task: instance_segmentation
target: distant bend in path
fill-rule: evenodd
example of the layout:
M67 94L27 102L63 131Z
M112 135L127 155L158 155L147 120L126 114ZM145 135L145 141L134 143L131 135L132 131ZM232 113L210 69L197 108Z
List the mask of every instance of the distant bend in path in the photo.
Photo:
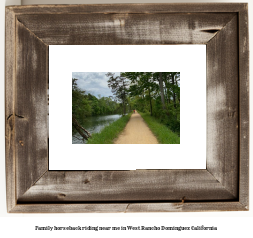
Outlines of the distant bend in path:
M139 113L136 112L132 114L132 115L124 130L114 142L114 144L158 144L157 138L155 137Z

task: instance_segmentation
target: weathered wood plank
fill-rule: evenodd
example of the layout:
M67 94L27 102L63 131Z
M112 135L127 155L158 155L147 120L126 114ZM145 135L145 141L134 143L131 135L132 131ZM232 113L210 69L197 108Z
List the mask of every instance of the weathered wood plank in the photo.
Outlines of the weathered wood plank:
M32 6L7 8L6 51L6 158L8 211L13 212L130 212L244 210L248 210L248 158L249 154L248 85L249 76L248 47L247 4L215 4L150 4L118 5ZM207 103L208 120L207 137L207 168L209 172L205 170L193 170L127 171L47 172L47 111L48 43L63 44L132 44L207 43L207 68L208 72ZM84 201L91 201L91 204L76 204ZM15 206L18 198L18 203L36 203L34 204L20 204ZM15 26L15 16L20 20ZM171 25L170 20L176 22L176 26ZM15 39L17 43L17 51L15 51ZM59 29L53 28L56 22ZM17 39L14 35L17 28ZM142 33L145 29L149 33ZM123 203L127 200L132 203ZM239 41L237 25L239 28Z
M15 149L14 145L15 127L15 115L14 106L15 100L14 102L15 96L15 68L16 66L15 61L16 57L15 52L15 16L12 11L6 8L6 22L5 31L6 35L5 42L5 48L7 53L5 55L5 139L6 167L6 182L7 210L10 211L16 204L16 196L15 191L16 187L15 174Z
M112 213L145 212L185 212L224 211L248 211L241 203L237 202L217 202L201 203L197 202L195 203L106 203L102 204L97 203L85 204L26 204L18 205L10 212L17 213L108 213Z
M52 15L26 15L18 16L19 21L23 24L44 42L49 45L99 45L138 44L205 44L234 17L236 13L221 14L208 13L204 14L117 14L107 14L73 15L69 14L65 15L58 14Z
M207 212L214 211L247 211L248 209L244 207L241 203L237 202L232 202L226 201L228 202L211 202L207 203L205 202L201 203L197 202L193 203L157 203L129 204L126 211L127 212L202 212L209 211Z
M246 206L250 205L249 204L249 156L249 50L248 15L248 6L246 3L244 7L238 14L239 20L239 90L239 121L240 125L239 132L240 130L239 145L239 156L240 160L239 173L239 201Z
M239 115L238 95L239 91L238 86L238 42L237 15L207 44L207 169L229 191L236 197L238 197L238 157L239 149L238 132Z
M59 171L55 172L51 171L48 172L17 201L22 202L48 202L91 201L139 201L172 200L180 201L183 199L188 201L195 200L199 201L204 200L231 200L236 198L225 189L208 171L204 170L138 170L136 171L89 171L85 172L81 171L65 171L63 172Z
M15 140L17 164L16 172L17 180L17 198L23 194L28 189L48 170L47 153L47 74L47 46L40 40L36 38L32 32L25 28L23 24L17 21L16 23L17 35L16 53L17 57L16 70L16 98L15 111L16 115L15 124L16 129Z
M245 3L189 3L156 3L154 4L98 4L68 5L42 5L36 6L32 5L22 6L19 7L15 6L10 7L17 15L22 14L72 14L84 14L103 13L107 14L118 13L133 13L131 14L139 13L146 14L175 13L175 14L183 12L194 13L219 12L223 13L228 12L237 12L244 7Z

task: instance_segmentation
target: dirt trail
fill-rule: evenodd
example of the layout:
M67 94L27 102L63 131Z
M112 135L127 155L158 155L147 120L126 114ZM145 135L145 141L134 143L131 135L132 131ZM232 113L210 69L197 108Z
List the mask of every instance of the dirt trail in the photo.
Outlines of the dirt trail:
M137 113L133 113L130 119L122 133L119 136L114 142L116 144L158 144L158 142L156 138L151 131L142 118L139 113L135 112Z

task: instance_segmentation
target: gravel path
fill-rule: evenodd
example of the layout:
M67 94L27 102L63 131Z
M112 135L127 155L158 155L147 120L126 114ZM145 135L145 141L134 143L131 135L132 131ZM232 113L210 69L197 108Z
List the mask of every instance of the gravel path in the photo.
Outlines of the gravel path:
M114 144L158 144L158 141L144 121L140 114L136 112L137 113L133 113L130 119L122 133L119 136L114 142Z

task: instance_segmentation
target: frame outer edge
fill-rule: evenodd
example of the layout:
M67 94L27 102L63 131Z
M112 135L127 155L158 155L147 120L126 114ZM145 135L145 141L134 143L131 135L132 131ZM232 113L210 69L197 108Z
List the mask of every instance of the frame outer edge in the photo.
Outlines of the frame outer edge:
M238 12L244 5L244 3L185 3L136 3L100 4L63 4L51 5L47 4L35 5L9 6L14 11L16 15L23 14L59 14L65 14L71 12L78 12L78 14L101 13L108 13L106 14L115 13L143 13L147 14L176 12L180 13L184 13L217 12Z
M5 137L6 171L6 194L7 208L7 212L9 212L15 207L17 203L16 194L16 180L15 172L16 174L15 159L15 149L14 145L15 133L15 113L14 109L15 103L15 90L16 52L16 45L15 41L16 37L15 22L15 14L11 9L7 8L5 10L6 15L5 18L6 21L5 26L6 27L5 32L5 101Z
M248 20L248 3L244 3L242 8L239 12L239 96L240 116L239 123L240 121L239 148L240 146L239 157L240 161L239 168L239 200L241 204L245 206L246 209L248 209L249 203L249 43Z
M245 207L241 203L237 202L225 202L188 203L184 203L141 203L114 203L102 204L100 203L82 204L25 204L18 205L10 212L17 213L112 213L116 213L155 212L185 212L224 211L246 211Z

